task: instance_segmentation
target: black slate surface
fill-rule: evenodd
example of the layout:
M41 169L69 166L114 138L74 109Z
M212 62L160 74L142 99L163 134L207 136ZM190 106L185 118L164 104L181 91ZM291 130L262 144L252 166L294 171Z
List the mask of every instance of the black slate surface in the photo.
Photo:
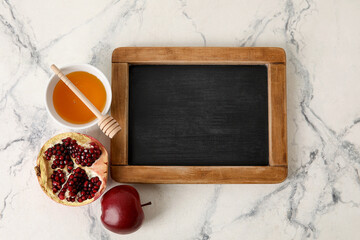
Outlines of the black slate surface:
M268 165L268 119L267 66L261 65L131 65L129 71L129 165L170 165L187 166L192 165L205 166L255 166Z

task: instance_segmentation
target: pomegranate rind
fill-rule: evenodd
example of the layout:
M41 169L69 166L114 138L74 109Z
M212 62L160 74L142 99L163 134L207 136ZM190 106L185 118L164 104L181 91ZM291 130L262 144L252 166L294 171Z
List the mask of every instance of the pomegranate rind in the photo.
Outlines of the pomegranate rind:
M105 190L107 181L108 173L108 154L104 146L96 139L90 136L83 134L71 132L59 134L53 137L46 142L41 149L38 155L35 169L36 173L40 186L45 193L53 200L58 203L69 206L81 206L86 205L98 199L102 195ZM44 157L44 153L48 148L53 147L56 143L61 143L63 138L64 140L66 138L69 137L76 140L78 144L86 147L90 147L90 142L95 142L99 147L102 153L99 159L97 159L93 165L89 167L84 167L77 165L74 160L74 170L76 167L80 167L85 170L89 178L93 177L98 176L102 183L98 191L93 198L86 200L82 202L68 202L66 199L62 200L57 196L58 192L54 194L52 190L52 184L51 175L54 170L51 167L51 161L46 160Z

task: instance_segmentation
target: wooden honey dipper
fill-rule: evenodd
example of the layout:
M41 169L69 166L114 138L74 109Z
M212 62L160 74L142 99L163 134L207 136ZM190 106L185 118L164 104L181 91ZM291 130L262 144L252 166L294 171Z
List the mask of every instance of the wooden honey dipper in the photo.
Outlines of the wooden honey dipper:
M121 128L119 124L114 118L109 115L103 115L85 96L66 76L66 75L62 73L60 69L58 69L54 64L50 66L52 67L51 68L56 75L66 84L83 103L93 112L98 119L98 125L105 135L111 138L117 133L121 130Z

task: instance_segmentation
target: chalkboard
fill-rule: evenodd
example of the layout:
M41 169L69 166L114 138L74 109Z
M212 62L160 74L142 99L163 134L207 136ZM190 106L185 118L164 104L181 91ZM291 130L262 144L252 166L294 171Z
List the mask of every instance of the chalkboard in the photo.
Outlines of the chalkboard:
M268 85L268 70L266 65L129 65L129 84L128 165L205 166L269 166Z

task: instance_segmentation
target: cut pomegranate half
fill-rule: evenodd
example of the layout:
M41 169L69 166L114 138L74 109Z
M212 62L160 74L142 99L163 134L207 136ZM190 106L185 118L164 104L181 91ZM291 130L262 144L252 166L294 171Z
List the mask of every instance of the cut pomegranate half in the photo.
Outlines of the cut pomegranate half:
M40 185L44 192L53 200L64 205L75 206L80 206L88 204L99 198L106 188L108 167L108 153L102 144L98 141L90 136L78 133L62 133L48 140L41 149L37 159L37 163L35 168L37 177Z

